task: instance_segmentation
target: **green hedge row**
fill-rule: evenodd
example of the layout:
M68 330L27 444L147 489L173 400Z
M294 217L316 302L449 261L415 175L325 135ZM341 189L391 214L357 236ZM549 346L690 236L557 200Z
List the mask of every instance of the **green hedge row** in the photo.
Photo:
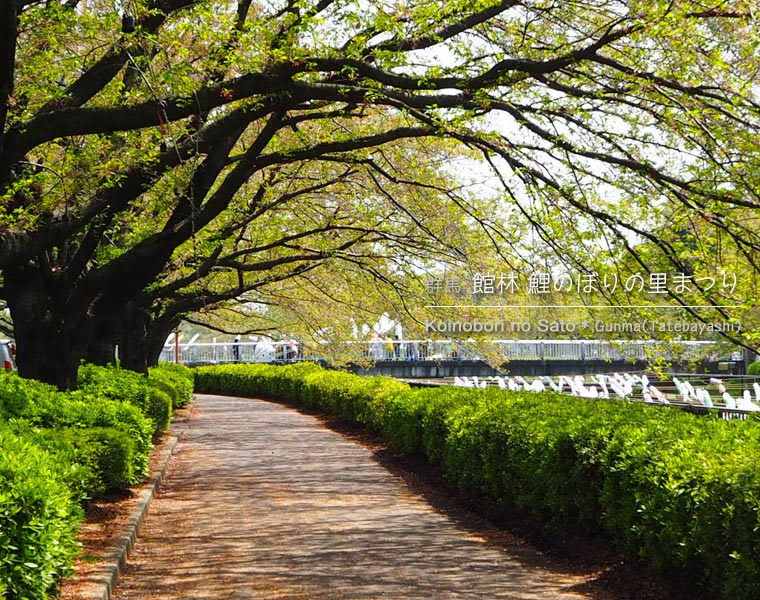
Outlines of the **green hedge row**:
M0 418L11 424L23 424L51 431L73 429L86 431L92 428L107 428L125 433L133 452L118 447L119 439L114 438L112 452L132 454L132 459L121 475L129 484L137 483L146 472L156 426L152 419L128 399L127 395L118 400L113 396L101 395L102 391L84 386L75 392L61 392L51 386L32 380L23 379L13 374L0 376ZM94 489L85 491L95 493L101 485L97 484Z
M81 478L81 470L67 460L66 456L46 451L0 424L0 598L34 600L47 598L62 576L70 574L72 561L78 549L75 535L82 513L79 502L80 498L69 484L72 478Z
M173 409L181 408L187 405L192 398L193 392L193 378L191 370L183 365L164 363L157 367L153 367L149 369L148 378L148 382L153 386L163 391L170 397Z
M395 381L322 370L313 365L286 366L236 365L196 368L195 381L197 392L271 396L324 410L348 421L364 424L384 434L394 449L423 455L440 467L448 484L480 498L498 510L516 506L543 520L551 528L578 532L605 531L629 556L640 557L662 572L674 569L687 569L708 590L730 600L760 599L760 422L725 421L714 416L701 417L673 409L646 406L640 403L581 399L549 393L540 394L458 388L414 389Z
M80 368L78 380L80 389L74 392L63 392L37 381L23 379L12 373L0 373L0 598L42 600L53 596L61 577L69 573L78 548L75 533L82 516L81 505L83 500L138 483L146 473L154 435L168 426L173 406L186 404L192 394L192 375L189 369L163 366L151 369L148 378L129 371L85 365Z

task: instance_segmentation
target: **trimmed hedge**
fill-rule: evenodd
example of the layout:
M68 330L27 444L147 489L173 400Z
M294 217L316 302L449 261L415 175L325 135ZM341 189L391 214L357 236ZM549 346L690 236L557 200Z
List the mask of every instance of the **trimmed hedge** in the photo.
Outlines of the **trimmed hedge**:
M733 600L753 600L760 597L760 421L725 421L714 416L698 416L667 407L651 407L640 403L583 399L548 393L516 393L493 389L442 388L414 390L396 381L322 370L315 366L233 365L197 368L194 372L197 392L271 396L329 412L347 421L360 423L384 434L395 450L422 454L440 467L447 482L501 510L516 506L543 520L550 529L580 532L606 531L629 556L640 557L660 571L687 569L707 590Z
M165 389L161 389L153 385L149 378L132 371L122 369L112 366L104 367L93 365L83 365L79 368L78 377L79 390L93 393L98 396L118 400L125 400L135 405L147 416L153 421L153 428L155 433L165 430L168 426L172 415L172 399Z
M193 375L191 369L183 365L167 363L162 363L158 367L150 367L148 377L149 383L170 394L174 410L185 406L191 401L193 393Z
M65 428L111 428L126 434L134 444L134 450L131 454L131 464L127 469L129 486L138 483L146 473L151 450L154 427L152 420L144 415L137 406L125 400L117 400L98 396L93 389L64 393L54 387L37 381L23 379L12 373L0 375L0 419L20 419L35 427L50 429ZM101 481L88 491L88 495L94 495L101 489L109 489L109 483Z
M134 469L135 442L128 434L113 428L99 427L83 428L34 428L27 421L14 419L4 424L7 429L64 460L75 467L67 477L68 484L78 495L84 498L96 497L107 492L124 489L137 482L140 478L135 478Z
M68 484L70 472L77 468L62 457L45 451L6 428L0 426L0 590L3 598L25 600L41 600L53 596L60 578L71 572L71 566L78 550L75 534L82 514L78 498Z
M192 373L187 369L156 367L148 377L127 371L86 365L79 372L80 391L62 393L50 385L20 378L14 373L0 373L0 598L42 600L56 596L59 579L70 571L78 546L75 533L82 516L81 501L138 483L146 473L154 434L168 426L173 403L187 403L192 393Z

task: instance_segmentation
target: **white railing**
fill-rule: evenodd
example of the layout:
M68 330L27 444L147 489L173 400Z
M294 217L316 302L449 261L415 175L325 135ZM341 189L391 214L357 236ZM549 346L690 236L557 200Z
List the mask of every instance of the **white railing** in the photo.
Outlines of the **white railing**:
M716 342L696 341L670 343L655 341L559 340L494 340L479 348L472 344L453 340L377 340L362 342L347 342L348 354L354 359L366 359L376 361L440 361L479 360L486 354L509 361L519 360L538 361L630 360L646 361L659 358L670 360L692 360L704 357L714 348ZM178 349L172 344L166 345L159 359L164 362L174 362L177 350L179 362L187 364L209 364L243 362L296 362L306 358L297 344L289 342L228 342L224 343L207 343L179 344Z
M178 353L179 362L185 364L210 364L244 362L295 362L302 359L298 345L290 343L231 342L227 343L208 343L180 344L177 349L172 343L165 346L159 359L162 362L175 362Z

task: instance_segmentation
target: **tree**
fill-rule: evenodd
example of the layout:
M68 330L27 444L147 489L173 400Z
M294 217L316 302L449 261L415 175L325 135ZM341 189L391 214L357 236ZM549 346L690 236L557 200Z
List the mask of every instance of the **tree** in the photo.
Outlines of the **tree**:
M510 199L548 243L565 252L544 221L581 213L619 239L636 234L657 244L631 217L649 219L650 199L687 206L710 228L722 229L753 266L758 239L729 211L757 209L756 154L752 141L757 122L752 51L756 40L750 5L697 2L647 3L615 1L528 5L512 0L436 4L413 2L389 7L328 0L270 5L250 1L198 3L187 0L152 0L129 3L138 24L136 32L119 34L119 16L103 3L12 1L1 25L0 74L0 223L7 229L0 241L1 297L7 301L13 319L21 373L71 388L77 364L101 329L152 286L194 236L224 219L242 189L284 166L367 157L368 150L411 139L448 137L481 152L499 174ZM113 230L122 232L117 249L111 241ZM675 257L664 243L659 246L672 263Z
M177 250L162 274L122 310L105 310L106 317L119 319L119 353L124 366L140 371L157 360L168 333L187 315L202 310L206 312L223 302L243 296L263 302L280 283L296 277L301 283L306 275L323 277L342 263L377 273L384 269L386 281L391 275L380 264L394 265L399 257L419 265L434 259L461 260L467 249L456 247L446 235L447 229L473 230L479 222L457 209L462 200L449 190L455 183L436 168L433 150L446 155L445 144L429 144L423 148L413 148L406 142L373 158L361 159L357 156L274 171L255 187L248 185L225 215ZM107 335L108 323L103 335L95 336L97 345L87 359L97 363L114 359L114 339ZM403 180L391 173L400 160L411 171L407 154L413 150L418 159L414 169L416 179ZM354 294L372 294L371 288L354 289ZM434 158L433 164L422 164L421 157Z

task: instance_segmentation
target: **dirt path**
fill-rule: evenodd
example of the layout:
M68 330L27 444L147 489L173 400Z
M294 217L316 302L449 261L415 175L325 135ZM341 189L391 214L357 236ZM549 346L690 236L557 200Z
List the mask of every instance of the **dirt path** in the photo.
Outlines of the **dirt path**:
M373 459L369 449L323 427L316 418L266 401L203 395L197 397L191 421L157 498L152 505L133 556L114 596L118 599L306 599L383 598L406 599L441 598L578 599L591 597L576 592L589 577L549 567L538 552L520 542L496 546L437 511Z

